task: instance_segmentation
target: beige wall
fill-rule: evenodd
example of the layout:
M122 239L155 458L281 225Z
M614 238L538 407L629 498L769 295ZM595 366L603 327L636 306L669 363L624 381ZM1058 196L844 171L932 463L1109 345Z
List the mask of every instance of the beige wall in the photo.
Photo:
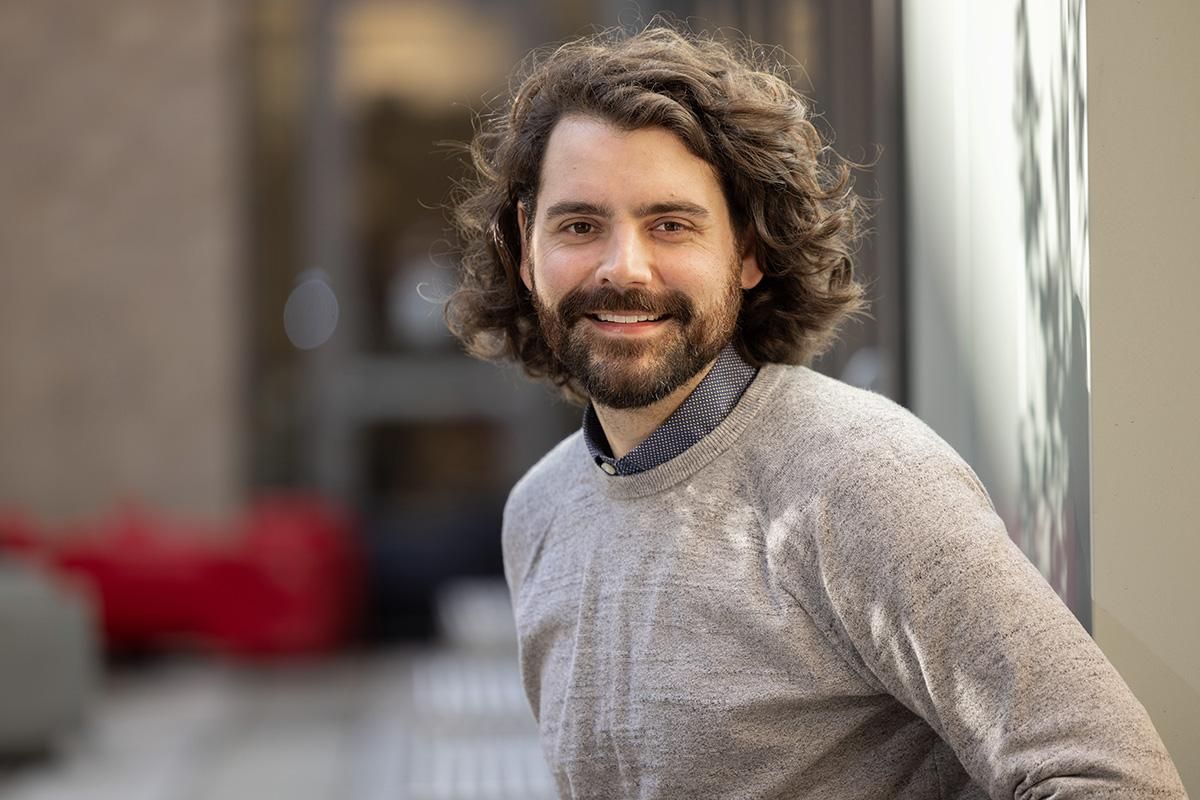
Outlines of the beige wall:
M1200 190L1200 100L1196 90L1200 71L1200 5L1191 0L1158 0L1146 3L1095 2L1088 5L1088 51L1091 247L1094 636L1149 711L1177 763L1191 797L1200 797L1200 486Z
M94 513L128 497L173 510L219 515L237 501L240 490L242 280L235 268L238 193L236 189L234 3L199 2L51 0L0 4L0 419L0 506L13 505L50 518Z

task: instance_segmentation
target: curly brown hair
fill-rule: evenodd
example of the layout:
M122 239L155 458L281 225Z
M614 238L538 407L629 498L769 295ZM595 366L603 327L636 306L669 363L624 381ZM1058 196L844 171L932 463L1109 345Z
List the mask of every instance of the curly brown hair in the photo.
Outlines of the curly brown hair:
M532 53L518 66L511 94L499 110L481 119L469 151L476 177L459 189L452 211L461 246L461 281L444 306L447 325L471 354L484 359L519 361L530 376L550 380L571 399L583 400L583 392L555 357L541 334L530 292L520 279L521 237L517 208L522 203L533 218L545 148L556 123L567 113L591 115L626 130L660 126L676 134L692 153L712 165L720 178L736 231L752 230L763 280L745 294L734 343L748 363L808 363L830 345L842 320L863 308L863 288L853 277L853 257L863 216L863 204L852 190L851 164L828 149L812 123L808 104L787 81L785 69L747 39L732 45L658 23L633 35L614 29Z

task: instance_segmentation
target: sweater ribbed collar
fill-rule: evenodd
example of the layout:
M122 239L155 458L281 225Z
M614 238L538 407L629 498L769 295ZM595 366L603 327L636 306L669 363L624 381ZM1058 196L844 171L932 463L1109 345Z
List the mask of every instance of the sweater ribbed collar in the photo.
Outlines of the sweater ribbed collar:
M630 475L649 470L678 456L711 433L732 410L758 371L745 361L731 342L722 350L712 367L696 387L660 426L622 458L613 458L605 434L593 405L589 404L585 410L582 429L584 441L598 468L610 475Z
M581 446L582 458L586 461L585 478L593 483L596 489L614 498L633 498L646 496L663 491L687 479L706 466L737 442L770 399L780 384L785 366L768 364L758 370L758 374L746 389L737 404L718 426L702 439L674 458L654 468L628 476L609 476L600 471L595 465L586 447Z

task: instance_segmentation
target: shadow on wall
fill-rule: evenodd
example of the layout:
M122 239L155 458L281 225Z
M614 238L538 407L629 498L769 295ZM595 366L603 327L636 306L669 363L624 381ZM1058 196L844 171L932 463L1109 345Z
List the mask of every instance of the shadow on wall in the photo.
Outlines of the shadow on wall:
M1033 66L1028 0L1021 0L1017 13L1014 126L1019 139L1022 218L1026 262L1028 385L1020 420L1020 523L1015 539L1087 629L1091 629L1088 333L1087 329L1088 235L1084 21L1082 0L1063 0L1058 62L1043 86ZM1042 164L1048 136L1051 162Z

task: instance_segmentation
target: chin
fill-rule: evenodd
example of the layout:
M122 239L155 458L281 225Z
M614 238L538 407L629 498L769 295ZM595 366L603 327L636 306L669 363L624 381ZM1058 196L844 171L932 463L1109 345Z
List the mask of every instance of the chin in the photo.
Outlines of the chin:
M579 381L594 402L613 409L627 409L647 407L666 398L694 377L707 361L694 368L690 365L678 362L659 363L642 367L631 365L615 365L607 361L595 366Z

